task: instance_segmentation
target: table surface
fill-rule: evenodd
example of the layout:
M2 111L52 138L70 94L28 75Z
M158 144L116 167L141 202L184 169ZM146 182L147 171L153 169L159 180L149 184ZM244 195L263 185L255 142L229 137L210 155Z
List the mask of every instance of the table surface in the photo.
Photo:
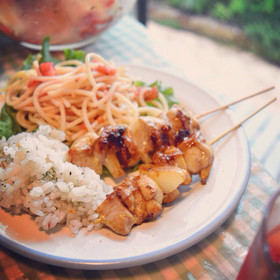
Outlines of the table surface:
M228 219L216 230L201 242L182 252L168 258L148 264L129 268L104 271L82 270L63 268L37 262L19 255L0 245L0 280L11 279L169 279L235 279L249 247L255 235L262 217L264 206L271 195L279 186L252 154L251 173L247 187L236 209ZM85 51L99 53L107 59L120 63L140 64L151 66L180 75L177 69L164 60L152 49L146 34L145 28L131 17L125 17L121 22L99 38L96 43L86 47ZM30 51L1 36L0 38L0 87L4 85L11 74L18 69L22 61ZM224 97L214 96L222 101Z

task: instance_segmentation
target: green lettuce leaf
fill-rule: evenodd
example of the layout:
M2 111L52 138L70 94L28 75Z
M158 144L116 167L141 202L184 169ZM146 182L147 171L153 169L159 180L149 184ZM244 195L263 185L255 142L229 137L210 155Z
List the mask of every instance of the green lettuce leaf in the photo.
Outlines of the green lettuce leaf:
M33 65L33 61L35 61L35 60L37 56L38 55L33 54L29 54L25 60L23 62L21 69L23 70L27 70L31 69L32 65Z
M2 108L1 110L0 121L0 140L4 135L4 137L9 138L9 137L18 133L22 132L22 129L16 120L16 112L13 108L9 106L5 103Z
M39 62L39 63L46 62L53 62L55 64L59 62L60 61L54 58L53 58L50 52L50 38L51 37L47 36L43 39L42 43L42 47L40 52L42 56Z
M84 62L86 54L86 52L81 50L65 49L64 52L65 60L70 60L74 59L79 60L83 62Z
M166 100L168 104L169 109L170 108L175 104L179 104L178 100L174 97L174 91L172 87L163 87L161 81L156 81L151 84L146 84L145 82L136 80L138 81L134 81L135 86L139 87L146 86L152 87L157 86L158 89L160 93L162 93ZM147 102L148 105L153 106L151 103ZM157 98L156 100L158 100Z
M51 37L47 36L43 39L42 43L42 47L40 52L41 56L39 63L46 62L52 62L55 64L59 62L59 60L54 58L51 54L50 49L50 38ZM68 49L64 49L66 50L63 50L64 54L64 60L70 60L75 59L84 62L86 54L86 52L81 50ZM31 69L34 61L35 61L38 54L29 54L27 58L23 61L22 68L20 69L25 70Z
M44 38L42 42L42 47L40 52L39 53L41 54L41 58L39 62L39 63L46 62L52 62L55 64L59 62L57 59L53 58L50 52L50 36L49 38L48 36ZM29 54L25 60L23 62L21 69L23 70L27 70L32 68L33 63L36 59L38 54Z

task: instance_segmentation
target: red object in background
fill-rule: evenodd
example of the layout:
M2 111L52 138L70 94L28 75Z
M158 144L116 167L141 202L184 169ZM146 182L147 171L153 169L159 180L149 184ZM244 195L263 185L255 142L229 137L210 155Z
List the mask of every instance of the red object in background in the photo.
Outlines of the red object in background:
M101 33L118 20L132 8L136 0L85 0L81 1L73 0L51 0L45 1L23 0L0 0L0 31L13 39L18 41L41 45L42 40L46 36L50 36L50 44L71 44L80 42L92 38Z
M272 280L280 279L280 225L278 227L272 230L268 235L268 239L267 239L269 247L267 248L262 239L262 235L259 233L250 248L236 280ZM279 269L277 269L277 264L279 265Z
M0 31L7 35L11 38L16 39L16 35L15 37L13 30L12 32L12 29L11 29L6 26L4 26L0 21Z
M238 275L237 280L280 280L280 211L280 190L278 190L271 198L265 209L264 213L264 217L258 232L253 242L250 247L244 262L242 265Z
M273 262L279 265L279 270L280 268L280 226L275 227L277 228L272 229L268 235L268 240L267 240L269 247L269 253L271 258Z

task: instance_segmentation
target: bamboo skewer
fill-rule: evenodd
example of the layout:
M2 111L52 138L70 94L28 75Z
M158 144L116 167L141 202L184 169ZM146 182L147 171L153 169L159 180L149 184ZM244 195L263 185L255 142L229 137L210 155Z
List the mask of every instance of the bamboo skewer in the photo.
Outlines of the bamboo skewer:
M230 106L240 102L244 100L248 99L261 94L269 91L275 88L276 87L272 86L268 88L262 90L249 95L236 100L221 106L196 116L197 120L198 119L207 115L215 112L226 108Z
M222 134L211 141L210 140L209 144L212 145L225 136L242 125L243 123L253 116L266 107L278 99L275 97L268 102L252 113L243 119L235 125L226 131L222 133Z

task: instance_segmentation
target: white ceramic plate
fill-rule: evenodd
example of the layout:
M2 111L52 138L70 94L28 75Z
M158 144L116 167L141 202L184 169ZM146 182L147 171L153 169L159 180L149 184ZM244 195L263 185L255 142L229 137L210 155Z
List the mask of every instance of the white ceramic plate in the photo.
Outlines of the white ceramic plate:
M197 243L211 233L226 220L236 207L247 184L250 171L250 154L246 138L242 129L240 129L214 145L215 159L213 169L206 185L201 185L198 180L187 188L182 188L182 195L176 202L165 208L161 216L154 221L135 227L129 236L125 237L119 236L106 229L89 233L82 231L75 237L70 235L65 227L46 235L44 231L38 230L34 222L29 215L12 216L0 209L0 221L6 228L0 227L0 243L10 249L33 259L55 265L74 268L95 269L109 269L129 267L159 260L177 253ZM177 98L195 114L201 113L219 105L212 97L199 88L188 82L172 75L153 69L140 66L131 66L129 71L133 78L149 82L160 80L164 86L173 86ZM222 132L233 125L234 121L229 113L224 111L213 115L201 121L201 128L208 140L213 139Z

